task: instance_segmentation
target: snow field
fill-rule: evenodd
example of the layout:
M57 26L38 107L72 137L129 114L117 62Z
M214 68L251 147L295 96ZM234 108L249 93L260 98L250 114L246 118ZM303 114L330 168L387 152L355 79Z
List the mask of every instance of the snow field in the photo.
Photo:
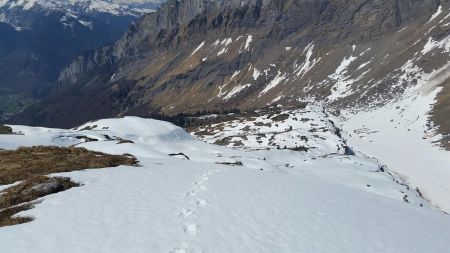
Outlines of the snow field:
M27 145L47 144L68 145L81 140L72 138L77 135L96 137L99 141L80 143L79 146L114 154L131 153L139 159L142 167L123 167L62 173L84 185L65 192L47 196L36 207L21 214L36 217L29 223L0 229L0 243L5 252L197 252L377 252L446 252L449 246L450 222L447 216L432 207L413 190L395 182L391 175L379 171L380 164L364 155L351 156L336 154L309 155L289 150L269 150L231 149L204 143L194 139L183 130L169 123L133 117L119 118L88 123L77 130L63 130L12 126L25 134L0 138L0 148L12 148L23 145L24 136L29 138ZM111 138L131 139L134 143L120 144ZM217 163L242 161L243 166L229 166ZM186 153L190 161L181 156L169 157L168 153ZM403 200L407 194L408 203ZM79 130L88 127L92 130Z

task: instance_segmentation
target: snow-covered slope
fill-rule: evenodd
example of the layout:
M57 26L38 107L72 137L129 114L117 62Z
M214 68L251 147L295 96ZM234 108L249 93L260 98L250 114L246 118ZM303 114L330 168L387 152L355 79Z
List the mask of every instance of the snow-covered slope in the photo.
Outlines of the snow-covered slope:
M89 123L72 130L37 128L13 126L14 130L24 135L0 136L0 148L15 148L22 145L75 145L115 154L130 153L137 156L142 166L81 171L63 174L85 185L59 194L47 196L41 204L23 214L34 216L35 220L30 223L0 229L0 245L5 252L222 252L327 252L449 252L450 218L423 200L417 192L403 184L401 180L390 174L376 161L362 154L352 155L300 152L289 150L275 150L231 149L202 142L194 139L182 129L165 122L134 117L126 117L119 119L107 119ZM130 140L135 143L118 144L118 138ZM84 136L98 141L80 143ZM181 156L168 156L181 151L191 159Z
M425 78L426 85L420 83L410 89L403 97L380 108L354 112L348 111L341 116L342 126L351 145L366 153L374 156L386 163L390 168L398 173L413 186L418 187L425 197L445 211L450 214L450 152L445 150L438 145L442 136L436 133L435 129L431 124L429 120L431 109L435 103L435 98L440 89L436 89L431 92L425 88L433 83L433 79Z
M197 119L199 121L204 121L208 122L188 131L208 143L212 143L230 147L252 149L258 150L265 149L287 149L307 152L311 154L323 155L324 154L343 154L349 151L345 142L340 136L339 130L334 126L334 122L329 120L328 116L325 112L323 107L310 105L303 109L294 109L272 108L268 110L259 111L252 114L228 114L226 119L220 120L218 115L204 116ZM216 119L216 123L209 124L208 121Z

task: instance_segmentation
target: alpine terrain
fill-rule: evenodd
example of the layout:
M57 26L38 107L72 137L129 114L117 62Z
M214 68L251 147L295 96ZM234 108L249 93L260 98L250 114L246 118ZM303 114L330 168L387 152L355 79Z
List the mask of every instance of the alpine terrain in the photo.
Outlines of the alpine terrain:
M53 87L57 86L59 72L77 56L85 52L113 42L119 38L128 28L131 23L137 20L145 13L154 11L158 4L116 3L100 0L69 1L63 0L0 0L0 121L3 121L33 103L45 98Z
M153 12L142 14L159 3L132 1L64 1L65 13L73 13L72 22L98 35L103 31L112 40L115 35L107 29L92 30L87 23L102 12L136 21L110 45L99 40L100 46L59 64L54 77L56 85L49 85L46 96L8 119L7 125L0 125L0 246L6 252L79 252L248 253L415 252L450 252L450 2L446 0L166 0ZM27 30L23 18L20 24L7 21L11 34L1 38L12 39L14 33ZM53 6L53 2L30 2L31 6ZM25 1L8 1L10 10L15 2L26 9Z

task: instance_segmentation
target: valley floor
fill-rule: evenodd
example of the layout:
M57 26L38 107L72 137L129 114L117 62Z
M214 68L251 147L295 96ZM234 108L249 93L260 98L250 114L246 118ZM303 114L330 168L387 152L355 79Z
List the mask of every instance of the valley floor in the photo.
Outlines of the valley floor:
M57 174L69 177L84 185L56 194L47 196L35 208L19 214L36 217L34 221L20 225L0 228L1 252L179 252L258 252L408 252L450 252L450 217L432 206L398 178L382 171L381 164L364 155L322 154L313 150L307 153L289 150L265 150L233 149L205 143L195 139L183 130L168 123L131 117L121 119L100 120L73 130L64 130L13 126L14 130L24 134L1 136L0 148L13 149L23 145L74 145L113 154L131 153L140 160L141 167L122 167ZM81 136L98 140L78 144ZM117 137L135 142L118 144ZM181 152L188 157L176 154Z
M365 154L375 157L407 181L411 186L419 188L422 194L436 206L450 214L450 152L439 147L439 135L436 136L431 125L429 125L428 114L434 102L434 98L439 89L432 93L424 95L412 93L400 101L390 103L383 107L373 110L346 115L347 119L343 121L342 127L350 144Z

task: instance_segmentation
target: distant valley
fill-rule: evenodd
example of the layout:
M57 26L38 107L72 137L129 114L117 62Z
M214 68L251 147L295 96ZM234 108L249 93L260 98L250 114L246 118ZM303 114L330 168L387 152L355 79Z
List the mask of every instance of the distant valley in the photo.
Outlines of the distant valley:
M116 40L127 30L131 23L137 21L144 13L154 11L157 7L158 3L137 4L115 3L104 1L75 1L69 2L64 0L50 1L25 1L5 0L0 2L0 64L0 121L5 121L12 115L19 112L28 106L48 96L49 92L58 84L58 77L61 70L77 56L89 50L93 50L103 45L112 43Z

